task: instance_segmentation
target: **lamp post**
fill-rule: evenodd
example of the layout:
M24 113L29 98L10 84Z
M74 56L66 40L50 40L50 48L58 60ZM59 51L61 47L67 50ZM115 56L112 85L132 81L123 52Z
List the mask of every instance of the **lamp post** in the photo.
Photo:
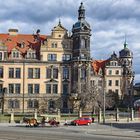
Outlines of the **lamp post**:
M131 87L130 96L130 105L132 109L133 106L133 87L135 74L133 71L132 76L132 78L130 86Z
M4 95L6 91L6 88L3 88L2 93L2 114L4 114Z
M105 95L106 97L105 92L105 86L106 86L105 82L105 78L104 76L103 85L103 124L105 124L105 112L106 104L106 100Z

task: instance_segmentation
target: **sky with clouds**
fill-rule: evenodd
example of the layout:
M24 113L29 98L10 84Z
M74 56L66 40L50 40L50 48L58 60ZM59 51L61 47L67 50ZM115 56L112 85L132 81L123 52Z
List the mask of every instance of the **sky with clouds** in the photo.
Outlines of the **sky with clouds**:
M38 29L41 29L41 34L45 34L47 35L51 33L51 29L58 24L59 19L60 17L62 25L70 31L71 31L73 24L77 21L78 9L81 2L82 1L86 10L86 19L91 26L92 31L91 42L91 56L95 59L108 59L114 50L118 54L121 49L123 49L124 37L126 33L127 38L128 48L133 51L134 56L134 60L133 64L135 73L136 73L135 78L135 82L140 82L140 23L140 0L0 0L0 33L7 33L9 28L18 28L20 33L32 33Z

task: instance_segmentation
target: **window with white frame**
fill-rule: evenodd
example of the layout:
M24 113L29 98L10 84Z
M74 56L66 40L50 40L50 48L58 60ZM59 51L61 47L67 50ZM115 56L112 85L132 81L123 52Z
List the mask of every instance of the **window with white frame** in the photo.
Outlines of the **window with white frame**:
M48 54L48 61L57 61L57 54Z
M8 108L20 108L20 101L16 99L15 100L11 99L9 100L8 101Z
M57 48L57 43L55 42L54 41L51 45L52 48Z
M63 67L63 79L69 79L69 68L67 67Z
M47 83L46 86L46 93L49 94L58 94L58 84L56 83Z
M40 92L40 84L28 84L28 94L39 94Z
M12 57L15 58L19 58L20 57L20 53L17 51L13 51L12 53Z
M35 99L29 99L27 103L29 105L26 107L31 108L38 108L39 106L39 101Z
M58 79L58 68L56 67L50 67L46 68L46 78L51 79L51 78Z
M33 79L40 79L40 68L28 68L28 78Z
M21 78L21 68L9 68L9 78Z
M8 85L9 93L10 94L15 94L13 93L17 94L20 94L21 90L21 84L18 83L14 84L12 83Z
M69 61L71 58L71 54L63 54L62 59L64 61Z

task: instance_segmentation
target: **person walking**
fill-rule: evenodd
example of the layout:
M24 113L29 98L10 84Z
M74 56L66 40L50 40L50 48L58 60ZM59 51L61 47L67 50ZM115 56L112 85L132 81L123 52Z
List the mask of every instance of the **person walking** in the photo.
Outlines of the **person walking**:
M41 121L42 127L46 126L45 125L45 120L46 120L44 116L43 117Z

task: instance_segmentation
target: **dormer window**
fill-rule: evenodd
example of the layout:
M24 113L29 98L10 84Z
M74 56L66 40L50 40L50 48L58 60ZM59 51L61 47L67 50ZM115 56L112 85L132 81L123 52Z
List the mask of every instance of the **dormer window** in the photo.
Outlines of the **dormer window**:
M12 57L15 58L19 58L19 52L15 51L12 52Z
M36 59L36 53L34 52L27 52L26 58L29 59Z
M111 61L110 64L110 66L117 66L117 62L115 61Z
M21 44L21 48L24 48L25 44L23 41Z

